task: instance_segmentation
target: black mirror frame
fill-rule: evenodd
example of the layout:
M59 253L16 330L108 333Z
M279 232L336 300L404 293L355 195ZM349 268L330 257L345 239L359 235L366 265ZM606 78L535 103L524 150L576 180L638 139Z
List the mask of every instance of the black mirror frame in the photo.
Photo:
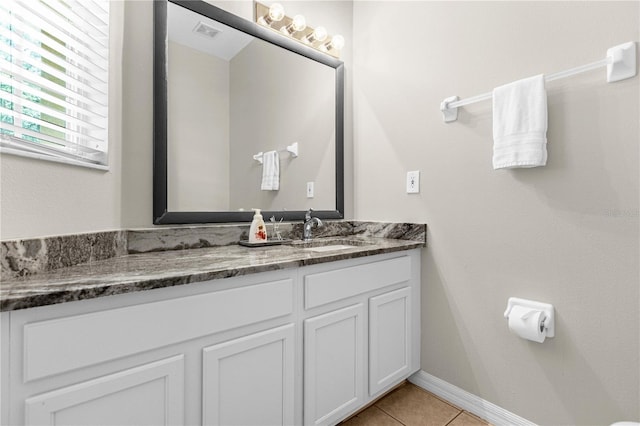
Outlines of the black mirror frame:
M344 219L344 64L340 61L313 49L274 33L267 29L223 10L203 1L191 0L154 0L154 46L153 117L154 121L153 144L153 225L240 222L251 222L254 212L226 211L195 212L185 211L168 211L167 133L168 108L167 101L167 44L168 40L167 17L167 6L169 2L179 5L199 14L203 15L236 29L285 49L334 68L336 72L336 133L335 137L336 191L336 210L314 210L314 215L322 219ZM264 211L263 215L268 218L275 215L278 220L282 217L285 221L303 220L305 211Z

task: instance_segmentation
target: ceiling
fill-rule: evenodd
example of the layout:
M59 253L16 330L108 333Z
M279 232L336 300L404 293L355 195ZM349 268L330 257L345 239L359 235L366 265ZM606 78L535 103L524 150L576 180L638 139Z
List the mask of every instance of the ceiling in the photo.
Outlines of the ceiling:
M253 40L253 37L242 32L213 20L173 3L168 3L168 28L169 40L192 48L228 61L232 59L238 53ZM213 38L194 31L198 27L202 25L217 32Z

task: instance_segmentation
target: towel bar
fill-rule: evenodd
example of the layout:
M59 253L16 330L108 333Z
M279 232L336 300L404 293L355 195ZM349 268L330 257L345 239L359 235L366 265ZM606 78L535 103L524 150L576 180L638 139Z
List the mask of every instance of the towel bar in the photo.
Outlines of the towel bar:
M294 142L294 143L286 147L286 149L281 149L277 151L279 152L287 152L294 158L298 157L299 152L298 147L298 142ZM253 155L253 159L257 161L261 164L263 163L263 152L259 152L258 154Z
M635 42L628 42L613 47L607 50L606 58L595 62L545 76L545 82L548 82L572 76L605 66L607 66L607 82L611 83L633 77L637 74L636 63L636 49ZM492 92L488 92L483 94L460 100L457 96L447 97L440 105L440 109L443 115L443 120L447 123L457 120L457 108L466 105L490 99L492 98Z

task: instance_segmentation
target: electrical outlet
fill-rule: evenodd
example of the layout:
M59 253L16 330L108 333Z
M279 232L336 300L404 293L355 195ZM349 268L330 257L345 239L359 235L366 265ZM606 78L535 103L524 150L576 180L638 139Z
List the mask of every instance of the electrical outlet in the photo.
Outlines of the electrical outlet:
M307 192L307 198L313 198L314 196L314 182L307 182L307 189L306 194Z
M406 192L409 193L418 193L420 192L419 187L419 178L420 172L418 171L409 171L407 173L406 188Z

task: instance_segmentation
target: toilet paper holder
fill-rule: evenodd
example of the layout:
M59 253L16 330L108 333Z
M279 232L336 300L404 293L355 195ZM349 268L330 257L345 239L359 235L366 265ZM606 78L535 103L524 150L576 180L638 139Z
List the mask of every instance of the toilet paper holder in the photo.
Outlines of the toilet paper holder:
M546 337L555 337L555 327L554 308L551 304L528 300L514 297L510 297L508 300L507 308L504 313L504 317L508 320L509 315L514 307L517 306L528 308L534 311L541 311L544 315L544 319L542 322L542 326L546 332Z

